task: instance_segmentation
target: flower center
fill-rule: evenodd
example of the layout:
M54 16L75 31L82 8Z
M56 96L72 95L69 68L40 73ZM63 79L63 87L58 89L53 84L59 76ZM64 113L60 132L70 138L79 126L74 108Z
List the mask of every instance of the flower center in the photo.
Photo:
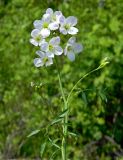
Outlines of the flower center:
M46 57L44 57L43 60L44 63L48 62L48 58Z
M46 22L43 23L43 28L48 28L48 25L50 25Z
M70 46L68 46L67 50L70 51L72 50L72 47Z
M70 25L69 24L65 24L64 28L67 30L70 29Z
M40 38L42 37L38 36L34 38L36 39L35 40L38 42L42 39Z
M54 21L56 21L56 16L54 14L52 17L53 22Z
M53 50L54 47L50 44L49 45L49 49L50 51Z

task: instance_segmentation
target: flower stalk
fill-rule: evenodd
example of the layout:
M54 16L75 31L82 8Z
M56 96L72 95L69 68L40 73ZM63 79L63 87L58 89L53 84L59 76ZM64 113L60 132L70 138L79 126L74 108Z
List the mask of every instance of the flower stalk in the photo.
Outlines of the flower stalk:
M67 160L67 153L66 152L67 144L66 140L67 142L66 138L67 140L67 135L68 129L67 125L68 121L68 112L67 112L64 117L62 122L63 134L62 142L61 147L62 160ZM67 100L66 99L63 88L60 74L59 70L57 68L58 73L58 77L60 89L62 96L64 104L63 109L62 107L62 111L67 110L68 110Z

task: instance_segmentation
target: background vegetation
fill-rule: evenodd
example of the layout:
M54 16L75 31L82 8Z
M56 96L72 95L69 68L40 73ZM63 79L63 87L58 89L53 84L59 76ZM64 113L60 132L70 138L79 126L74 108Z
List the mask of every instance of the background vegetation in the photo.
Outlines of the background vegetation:
M70 124L69 129L70 131L78 134L78 137L68 136L68 156L70 160L123 160L123 68L123 0L0 0L0 159L2 160L23 158L28 159L40 159L40 148L46 139L45 134L45 128L60 112L62 101L59 89L57 73L54 65L46 69L44 68L35 68L33 64L33 59L36 57L35 52L35 48L29 43L30 33L33 28L33 21L40 18L47 8L51 7L55 10L61 10L65 16L73 15L78 18L78 22L79 34L78 38L84 47L84 52L77 57L75 62L71 63L65 58L59 59L59 65L62 75L62 79L66 94L80 77L89 71L97 67L102 59L105 57L109 57L111 63L103 69L91 75L78 86L71 99L70 118ZM49 133L51 140L61 136L60 133L61 128L57 125L50 128ZM48 160L56 149L49 141L43 159ZM35 136L28 138L27 137L32 131L41 128L41 131ZM58 151L53 159L60 160L61 155Z

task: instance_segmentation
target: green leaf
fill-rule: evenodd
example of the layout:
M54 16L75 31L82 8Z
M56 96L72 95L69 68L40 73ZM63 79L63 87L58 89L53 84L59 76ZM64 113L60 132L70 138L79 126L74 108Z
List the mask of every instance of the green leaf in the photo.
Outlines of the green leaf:
M51 123L51 125L53 125L63 120L61 119L63 118L57 118L59 119L54 119Z
M85 92L82 92L82 98L85 104L87 105L88 101L87 103L87 98Z
M105 94L103 92L99 91L99 95L103 102L104 100L107 104L107 98Z
M55 154L60 150L58 149L54 151L50 158L50 160L54 160L54 158Z
M67 113L68 113L68 109L66 109L57 117L62 118L64 118Z
M51 123L51 125L53 125L63 120L63 119L68 112L68 109L65 109L64 111L59 114L57 118L54 119Z
M54 140L54 141L50 138L48 138L52 145L59 149L61 149L60 146L59 147L56 143L59 139Z
M35 130L31 132L27 137L28 138L34 135L35 135L41 131L39 130Z
M48 143L44 142L41 146L40 155L42 159L46 146L46 144Z
M72 132L68 132L69 135L76 137L80 136L78 135L77 134Z
M109 26L111 30L112 31L117 33L120 29L120 21L115 17L113 18L112 18L109 24Z

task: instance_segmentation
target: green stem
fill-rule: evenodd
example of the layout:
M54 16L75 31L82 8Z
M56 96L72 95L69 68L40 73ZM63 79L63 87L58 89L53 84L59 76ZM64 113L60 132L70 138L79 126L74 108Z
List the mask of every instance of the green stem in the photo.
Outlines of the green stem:
M68 121L68 113L66 113L65 118L64 116L62 123L63 121L62 129L63 127L63 135L61 148L62 156L62 160L67 160L66 145L66 141L68 129L67 125ZM68 110L68 107L65 95L63 89L61 78L60 73L58 69L58 65L57 67L58 75L59 84L62 96L64 103L64 108L63 106L62 111L66 110L67 108ZM56 64L57 66L57 63Z
M71 96L74 90L80 82L92 73L104 67L100 66L99 67L89 72L79 79L73 87L69 93L66 101L67 101L67 105L68 107L68 103Z

